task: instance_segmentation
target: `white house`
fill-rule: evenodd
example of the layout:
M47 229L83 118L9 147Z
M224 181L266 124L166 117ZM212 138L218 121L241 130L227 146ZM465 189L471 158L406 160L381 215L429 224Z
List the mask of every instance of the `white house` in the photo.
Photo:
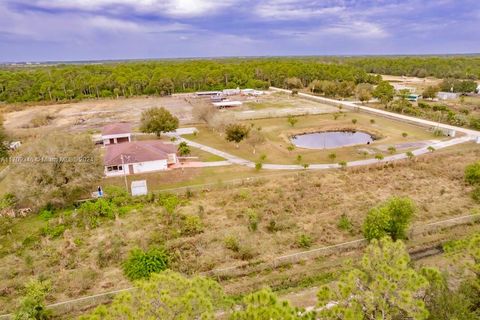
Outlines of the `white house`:
M131 124L122 122L119 123L115 123L109 124L104 127L102 131L102 137L103 143L106 147L106 145L130 142L132 141L131 136L131 130L132 132Z
M138 141L107 145L104 160L104 171L106 176L116 176L167 170L172 165L178 162L176 153L177 149L175 145L156 140L151 140L147 141Z
M459 95L458 93L450 92L438 92L437 95L438 99L443 100L450 100L455 99L459 97Z

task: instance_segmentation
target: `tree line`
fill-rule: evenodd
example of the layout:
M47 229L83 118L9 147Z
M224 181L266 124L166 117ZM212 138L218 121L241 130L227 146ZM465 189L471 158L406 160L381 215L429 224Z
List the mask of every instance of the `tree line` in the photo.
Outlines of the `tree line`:
M12 103L25 102L50 102L113 97L127 97L143 95L167 95L178 92L192 92L202 90L220 90L226 88L246 87L264 89L272 86L285 87L287 78L296 77L305 87L314 80L326 80L347 81L357 83L375 83L379 79L354 66L325 63L310 59L299 59L273 58L271 59L235 59L213 60L169 61L129 62L95 65L65 65L22 68L0 68L0 102Z

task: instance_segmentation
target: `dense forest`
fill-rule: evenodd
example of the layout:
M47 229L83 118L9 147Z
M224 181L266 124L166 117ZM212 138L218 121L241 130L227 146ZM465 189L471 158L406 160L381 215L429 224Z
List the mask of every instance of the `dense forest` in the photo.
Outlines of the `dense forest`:
M262 89L269 86L288 87L288 78L298 78L303 86L308 86L313 80L333 80L337 82L362 83L378 83L379 79L370 73L426 77L431 76L446 78L480 79L480 57L472 56L446 56L444 57L315 57L234 59L153 61L45 66L6 66L0 69L0 102L12 103L46 101L67 101L91 98L149 95L166 95L177 92L190 92L200 90L217 90L225 88L247 87Z
M379 79L356 67L344 65L321 63L313 60L297 59L259 59L249 60L233 59L228 60L157 61L145 62L129 62L93 65L66 65L25 68L5 68L0 71L0 100L8 103L38 101L54 101L77 100L89 98L148 95L166 95L177 92L190 92L200 90L217 90L225 88L247 87L263 89L271 85L283 87L288 77L298 77L305 86L315 79L328 80L349 81L357 83L376 83Z
M480 79L480 56L421 56L399 57L382 57L378 56L375 57L332 58L328 60L333 63L341 63L360 68L369 73L384 74L402 76L410 76L425 77L430 76L440 78L449 78L468 79L475 80Z

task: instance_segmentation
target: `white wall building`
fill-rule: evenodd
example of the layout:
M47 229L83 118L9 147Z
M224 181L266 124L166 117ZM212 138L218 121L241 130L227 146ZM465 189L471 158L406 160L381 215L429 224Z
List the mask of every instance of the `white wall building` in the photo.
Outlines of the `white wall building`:
M106 125L103 129L101 137L104 145L116 144L120 143L131 142L132 140L131 135L132 137L131 130L132 132L131 124L127 123L114 123Z
M107 145L104 160L104 171L106 176L116 176L143 173L166 170L172 165L177 163L176 146L172 144L168 144L157 140L151 140L147 141L138 141Z

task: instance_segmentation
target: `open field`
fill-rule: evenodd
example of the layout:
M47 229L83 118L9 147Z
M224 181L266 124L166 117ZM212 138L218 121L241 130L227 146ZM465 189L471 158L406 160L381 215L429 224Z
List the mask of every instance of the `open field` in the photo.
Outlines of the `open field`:
M198 126L199 131L198 135L185 135L187 139L204 144L252 161L259 161L260 155L266 155L265 163L288 164L298 163L298 154L302 157L301 163L325 163L332 162L327 155L332 153L336 154L335 162L357 160L367 157L371 158L378 153L386 153L389 146L395 146L398 152L405 152L416 147L416 142L442 139L423 128L383 118L362 113L349 112L341 114L335 121L332 114L320 115L311 115L298 117L298 122L293 128L289 125L286 118L265 119L245 121L245 125L253 125L253 130L261 127L261 132L266 138L266 142L255 147L255 155L253 152L254 148L245 141L240 143L238 150L234 144L226 141L224 134L210 129L205 126ZM301 133L335 129L342 130L346 129L351 130L364 131L382 137L369 145L361 145L325 150L318 150L298 148L290 151L286 148L291 144L289 140L290 136ZM402 137L403 132L408 133L407 137ZM356 119L357 123L353 124L351 119ZM373 118L374 123L370 123Z
M126 287L130 285L123 275L120 266L131 248L164 245L175 257L173 268L187 274L256 261L268 261L271 257L305 250L298 245L300 235L308 235L312 240L311 246L316 247L348 241L359 237L361 224L368 209L392 195L410 196L419 207L414 223L423 223L471 213L480 208L469 196L471 187L464 185L463 172L466 165L480 158L480 146L470 143L437 151L412 161L404 161L388 165L349 169L345 171L303 172L249 182L242 186L213 188L209 191L193 192L171 215L157 204L146 204L132 208L131 212L119 216L114 220L102 220L100 225L94 229L68 225L61 236L53 237L40 231L47 225L62 225L66 215L59 213L48 220L36 215L23 219L14 220L6 233L0 236L0 310L7 311L12 309L25 281L34 274L52 279L54 290L49 298L50 302ZM184 219L188 216L197 216L201 223L201 232L184 233ZM343 213L352 224L351 230L342 230L337 226ZM238 250L227 249L225 239L237 239ZM251 219L255 215L258 227L251 229ZM232 292L242 287L232 284ZM225 171L224 176L233 175Z
M23 108L22 110L10 112L4 112L4 126L7 131L12 134L19 137L24 136L32 136L52 130L84 131L91 130L100 130L105 123L123 121L131 122L135 125L138 125L141 113L148 108L162 106L166 108L179 118L182 123L192 123L192 105L186 100L184 95L179 95L170 97L144 97L124 99L114 99L88 100L76 103L36 106ZM35 128L32 127L32 120L47 115L53 118L49 124Z

